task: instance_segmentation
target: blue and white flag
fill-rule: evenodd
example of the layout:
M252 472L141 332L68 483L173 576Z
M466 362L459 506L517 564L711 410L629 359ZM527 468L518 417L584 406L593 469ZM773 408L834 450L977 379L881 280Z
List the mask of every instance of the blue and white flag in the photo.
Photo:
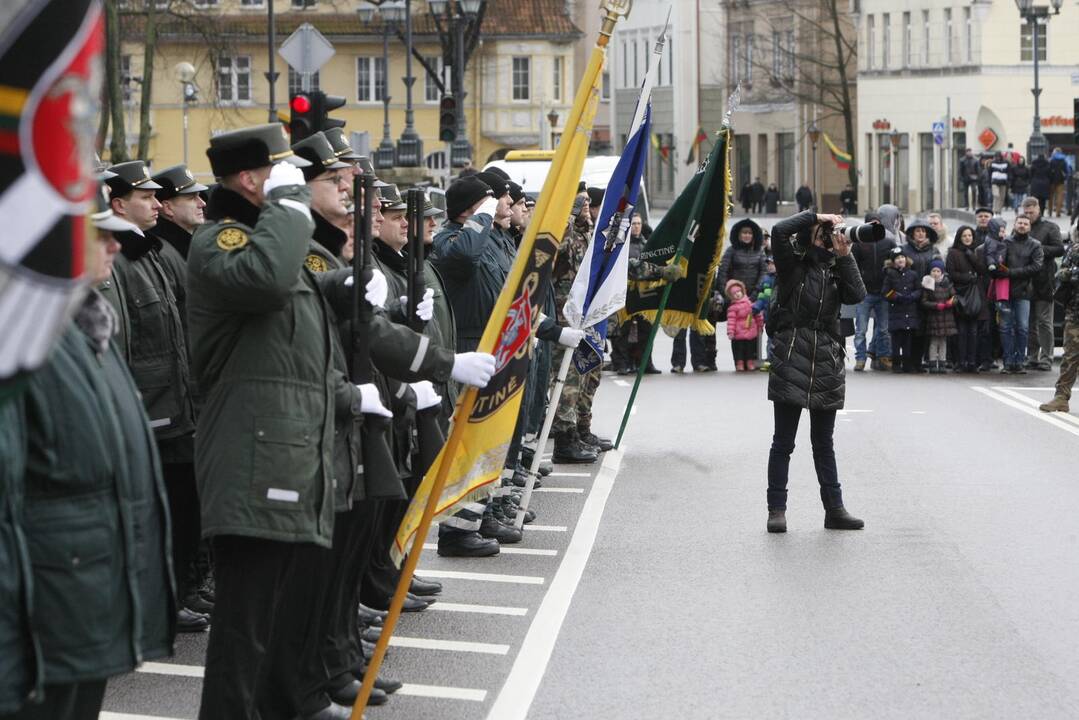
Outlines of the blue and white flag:
M565 305L564 314L571 325L586 332L585 341L579 345L574 355L574 364L579 373L584 374L598 366L602 361L607 329L607 319L625 305L628 279L628 254L622 251L628 237L630 222L638 200L642 176L650 147L651 93L666 39L666 30L655 44L652 59L642 87L626 144L606 188L592 239L587 249Z

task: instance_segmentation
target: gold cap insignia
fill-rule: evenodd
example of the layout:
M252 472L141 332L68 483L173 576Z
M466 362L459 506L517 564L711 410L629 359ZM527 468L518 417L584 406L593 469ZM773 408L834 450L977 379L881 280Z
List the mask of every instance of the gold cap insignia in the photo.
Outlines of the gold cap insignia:
M220 249L227 251L235 250L243 247L248 243L249 237L243 230L233 227L222 230L217 237L217 244Z
M305 266L310 270L317 273L329 271L329 265L324 258L316 254L309 254L305 260Z

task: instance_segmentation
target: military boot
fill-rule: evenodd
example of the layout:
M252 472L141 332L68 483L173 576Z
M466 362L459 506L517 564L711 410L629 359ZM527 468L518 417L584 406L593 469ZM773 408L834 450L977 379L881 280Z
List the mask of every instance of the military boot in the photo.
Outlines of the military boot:
M615 447L609 439L599 437L590 431L590 426L578 426L577 436L581 443L596 449L598 453L606 452L611 450Z
M552 461L557 464L577 464L594 463L598 458L597 452L592 448L580 443L574 431L566 431L555 436L555 441Z
M521 531L500 522L491 514L485 514L482 521L479 533L482 537L495 540L500 544L515 544L521 542L523 535Z
M1069 399L1060 395L1056 395L1052 400L1039 406L1039 409L1044 412L1069 412Z
M841 507L826 510L824 525L825 529L846 530L856 530L864 528L864 521L850 515L842 505Z
M787 529L785 514L785 510L770 510L767 525L767 531L770 533L785 533Z

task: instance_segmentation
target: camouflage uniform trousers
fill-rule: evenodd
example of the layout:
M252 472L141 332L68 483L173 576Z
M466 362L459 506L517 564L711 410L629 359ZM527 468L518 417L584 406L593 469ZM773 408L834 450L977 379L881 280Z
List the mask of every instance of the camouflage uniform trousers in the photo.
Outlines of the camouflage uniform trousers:
M585 433L590 431L592 415L592 406L595 395L600 383L602 369L598 366L582 376L571 361L564 387L557 407L552 428L552 437L575 431ZM562 358L558 364L551 363L551 389L557 381L557 374ZM566 352L573 352L567 348Z
M1056 384L1056 396L1070 399L1072 392L1072 388L1079 374L1079 312L1069 312L1066 316L1063 334L1063 343L1064 353L1059 378Z

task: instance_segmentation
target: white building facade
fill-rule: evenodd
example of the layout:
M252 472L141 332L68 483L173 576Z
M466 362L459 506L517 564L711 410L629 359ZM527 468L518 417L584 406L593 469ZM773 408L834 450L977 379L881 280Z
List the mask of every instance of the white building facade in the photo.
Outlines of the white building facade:
M977 154L1008 150L1008 144L1025 156L1034 114L1033 34L1012 0L984 0L962 3L945 0L853 0L859 36L858 115L859 196L866 208L890 201L911 212L957 205L956 160L968 146ZM1074 156L1073 98L1079 96L1079 4L1070 1L1039 30L1042 132L1047 136L1050 150L1058 146Z

